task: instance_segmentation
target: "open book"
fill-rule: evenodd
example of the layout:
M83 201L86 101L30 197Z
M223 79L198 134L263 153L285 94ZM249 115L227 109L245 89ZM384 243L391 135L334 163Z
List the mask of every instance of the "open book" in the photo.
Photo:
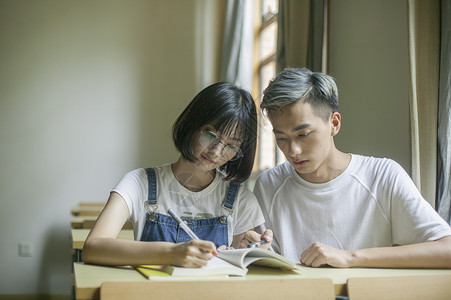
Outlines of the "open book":
M170 266L171 265L164 266L142 265L134 267L140 272L149 279L153 279L153 277L166 277L170 276L181 277L204 276L222 275L245 276L248 271L247 267L251 264L291 270L299 270L299 267L293 262L280 255L268 250L257 248L246 248L240 249L227 250L220 252L218 256L209 261L207 265L200 268L189 268Z

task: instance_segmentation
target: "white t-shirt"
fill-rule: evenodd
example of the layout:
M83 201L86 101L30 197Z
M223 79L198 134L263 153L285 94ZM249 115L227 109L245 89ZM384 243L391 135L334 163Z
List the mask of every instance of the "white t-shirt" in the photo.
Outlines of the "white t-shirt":
M341 175L329 182L318 184L308 182L302 179L291 165L287 162L264 172L258 178L254 188L254 192L259 202L266 220L265 227L274 230L274 239L272 245L274 251L294 261L299 261L301 253L315 242L320 242L336 248L345 250L410 244L435 240L451 234L451 228L423 198L411 179L399 164L390 159L351 155L351 163Z
M159 167L154 167L157 180L157 193L158 207L156 212L161 214L168 215L167 210L170 208L181 217L199 219L227 216L228 224L228 240L230 245L234 236L243 233L264 223L264 218L255 196L246 187L242 186L239 189L233 207L233 212L231 215L229 210L222 208L222 204L225 198L229 186L229 182L223 180L224 175L217 171L215 178L211 184L203 190L199 192L192 192L181 185L174 176L170 164L166 164ZM122 196L128 206L130 214L129 218L133 223L135 240L140 240L145 222L146 211L145 203L148 199L148 181L146 172L144 168L140 168L126 174L116 186L113 190Z

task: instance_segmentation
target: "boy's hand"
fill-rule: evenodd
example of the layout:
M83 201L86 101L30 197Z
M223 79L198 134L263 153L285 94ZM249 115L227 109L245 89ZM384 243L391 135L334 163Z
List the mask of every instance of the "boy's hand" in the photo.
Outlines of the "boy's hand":
M247 248L249 244L263 240L267 240L265 241L269 242L258 246L259 248L268 249L270 248L273 237L273 233L272 230L268 229L262 234L260 234L252 230L245 232L242 239L241 240L239 246L241 248Z
M349 251L342 250L317 242L316 242L303 252L300 257L300 262L306 266L315 267L319 267L328 265L333 267L344 268L350 267L349 260L350 262L350 256Z

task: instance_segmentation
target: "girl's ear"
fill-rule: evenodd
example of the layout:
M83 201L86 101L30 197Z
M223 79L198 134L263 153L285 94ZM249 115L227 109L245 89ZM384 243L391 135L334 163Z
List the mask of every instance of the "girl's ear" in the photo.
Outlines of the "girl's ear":
M335 113L332 113L330 122L331 128L331 136L333 136L337 135L340 129L341 125L341 115L337 112L333 112Z

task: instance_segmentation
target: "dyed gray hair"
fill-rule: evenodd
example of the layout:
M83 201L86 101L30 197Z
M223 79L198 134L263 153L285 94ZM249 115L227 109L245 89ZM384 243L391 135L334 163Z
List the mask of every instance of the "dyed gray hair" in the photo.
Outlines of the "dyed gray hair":
M306 68L286 68L271 81L263 93L263 98L260 107L270 118L272 113L286 106L297 102L301 100L309 103L312 107L316 115L327 122L333 112L338 112L338 90L335 82L333 78L326 74L318 72L313 72Z

